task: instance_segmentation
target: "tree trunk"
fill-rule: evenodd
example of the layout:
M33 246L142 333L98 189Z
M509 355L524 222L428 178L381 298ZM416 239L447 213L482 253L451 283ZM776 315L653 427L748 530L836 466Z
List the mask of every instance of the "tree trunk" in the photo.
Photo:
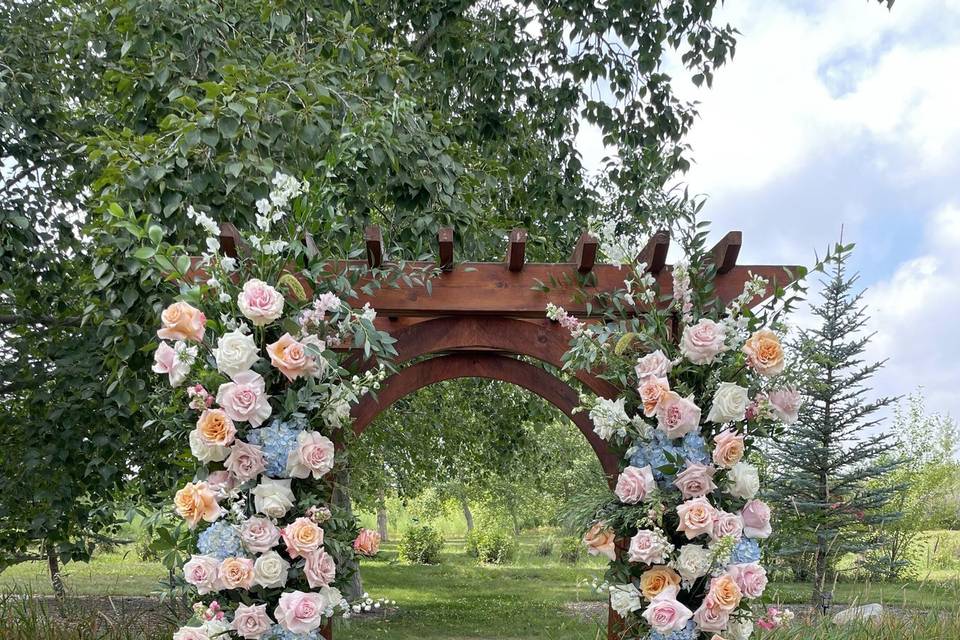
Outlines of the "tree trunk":
M817 544L814 581L812 597L812 603L814 607L819 607L822 603L822 595L824 592L826 578L828 543L826 535L818 532L817 539Z
M378 533L382 542L388 542L388 513L385 502L385 493L383 488L381 488L378 493L377 514L377 521Z
M55 550L51 544L47 544L47 558L49 573L54 594L59 601L65 599L65 589L60 572L59 561Z
M349 493L350 478L349 469L344 469L337 474L332 495L332 503L345 511L348 518L353 518L352 503ZM344 597L350 601L359 600L364 592L363 589L359 563L354 559L346 563L345 569L352 574L351 582L346 586Z
M470 509L468 500L465 494L461 494L460 500L466 524L468 534L472 532L474 528L474 524L473 515Z

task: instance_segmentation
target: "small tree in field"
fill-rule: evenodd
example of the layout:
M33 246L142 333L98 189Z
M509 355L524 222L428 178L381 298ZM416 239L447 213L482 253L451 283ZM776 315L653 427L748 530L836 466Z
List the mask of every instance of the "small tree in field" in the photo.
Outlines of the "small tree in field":
M862 301L862 292L854 291L858 276L848 276L846 267L853 245L839 246L828 264L833 267L828 281L823 282L822 302L810 306L817 325L800 331L792 346L797 353L800 370L795 373L805 399L798 421L774 447L772 461L777 480L771 484L785 531L795 532L795 539L782 541L781 551L786 554L811 554L814 583L812 599L817 604L838 559L847 553L863 553L878 544L872 532L899 517L899 513L886 508L897 487L881 481L899 465L892 455L896 442L891 433L882 433L880 410L894 402L894 398L870 399L869 381L885 363L864 361L864 353L872 335L863 331L869 319Z

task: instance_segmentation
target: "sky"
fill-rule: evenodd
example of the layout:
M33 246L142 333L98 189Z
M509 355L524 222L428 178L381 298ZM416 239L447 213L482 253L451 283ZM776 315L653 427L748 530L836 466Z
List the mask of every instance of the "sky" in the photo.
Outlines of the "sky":
M700 116L688 139L695 165L683 179L692 191L708 197L704 212L717 238L730 229L744 231L740 264L779 263L808 265L843 233L843 239L857 244L850 267L859 273L875 334L868 356L889 361L874 383L877 394L900 395L922 389L928 410L960 417L960 222L960 0L897 0L891 11L872 0L727 0L718 16L741 31L734 60L717 72L712 89L698 89L678 78L675 88L685 97L698 100ZM577 141L587 165L596 167L605 152L594 130L586 127Z

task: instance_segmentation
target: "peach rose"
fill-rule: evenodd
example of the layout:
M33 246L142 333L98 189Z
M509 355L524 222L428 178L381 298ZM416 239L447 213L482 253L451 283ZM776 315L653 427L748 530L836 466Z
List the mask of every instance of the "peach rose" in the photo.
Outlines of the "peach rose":
M778 337L774 332L768 329L761 329L748 338L743 346L743 351L746 355L749 366L759 374L770 377L780 374L785 367L784 353Z
M673 484L680 490L684 499L688 499L706 496L717 488L713 480L716 469L711 465L705 465L688 461L685 468L676 477Z
M267 352L270 358L272 366L278 369L290 382L302 376L313 374L317 367L313 357L308 354L304 344L294 339L289 333L286 333L275 342L267 346Z
M729 623L730 613L718 607L710 607L705 600L694 614L693 619L700 631L711 632L722 631L726 629Z
M161 315L162 326L157 332L158 337L165 340L183 340L199 342L204 338L206 317L203 313L186 302L180 301L172 304L165 309Z
M692 400L692 396L683 398L673 391L667 391L662 396L657 408L658 427L671 439L680 438L699 427L701 411Z
M176 511L188 524L192 530L200 521L215 522L220 516L222 511L217 501L215 493L210 489L206 482L188 483L176 493L174 501Z
M772 532L770 521L771 517L770 509L764 502L754 499L746 503L741 511L741 517L744 523L743 532L747 537L754 539L763 539L768 538Z
M287 474L295 478L306 478L311 475L315 479L319 479L328 473L333 467L335 452L334 442L316 431L303 431L298 434L297 443L297 448L290 453L287 463Z
M725 430L714 437L714 448L712 456L715 463L720 467L730 469L742 459L744 452L744 437L741 435L729 430Z
M237 440L230 450L230 454L225 461L225 468L241 482L245 482L254 479L265 470L265 460L262 449L258 446Z
M587 547L589 555L604 555L612 561L616 560L616 556L615 535L613 530L607 526L605 522L597 522L584 534L583 541Z
M378 533L369 529L363 528L359 531L357 538L353 541L353 548L358 554L369 557L375 556L379 551L379 547L381 539Z
M717 512L705 497L693 498L675 507L679 517L678 531L685 533L688 540L703 534L710 534L713 530L713 522Z
M735 579L728 572L718 577L713 578L705 601L718 608L725 611L730 612L737 608L742 598L742 593Z
M333 557L328 554L322 549L318 549L305 557L304 573L311 588L316 588L330 585L335 580L336 572L336 566Z
M238 635L246 640L258 640L269 631L272 623L266 611L266 604L254 605L249 605L239 604L236 609L232 623L232 628Z
M638 359L635 370L638 379L641 380L646 376L653 376L659 378L665 378L672 368L672 363L663 352L659 349Z
M704 318L693 325L687 326L684 330L681 338L680 347L682 354L692 363L698 365L704 365L712 363L716 356L726 349L725 342L726 336L724 326L709 319Z
M731 564L728 570L730 574L740 589L744 597L751 598L757 598L761 597L767 585L768 580L765 569L758 563Z
M616 485L615 492L620 501L626 504L636 504L644 500L657 489L651 467L648 465L642 468L629 466L620 474Z
M284 301L283 297L276 289L260 280L252 279L244 284L242 291L238 294L237 301L238 307L243 315L251 321L255 326L262 326L274 321L282 315Z
M233 443L237 431L232 421L222 409L206 409L200 416L197 423L197 431L203 443L209 446L228 446Z
M236 421L249 421L252 427L257 427L265 421L272 413L272 409L269 403L269 398L265 392L265 382L261 375L253 371L247 371L235 375L233 381L222 384L218 388L216 400L228 417Z
M671 591L675 595L679 589L681 579L678 573L671 568L664 565L658 565L652 567L641 574L640 581L640 589L645 598L652 600L666 591Z
M294 559L308 554L320 548L323 543L324 537L324 530L307 517L299 517L281 530L281 535L285 543L290 558Z
M221 586L225 589L243 589L248 590L253 587L254 575L254 561L248 558L228 557L221 562L218 573Z
M675 599L675 595L669 595L665 595L654 599L644 611L642 615L656 632L663 635L668 635L685 627L693 614L687 607Z
M325 609L330 604L321 593L306 593L298 591L281 593L278 605L274 613L274 617L283 629L298 634L306 634L320 627Z
M713 529L710 535L712 539L717 540L729 536L739 540L742 536L743 532L743 521L739 515L722 511L718 511L714 521Z
M651 418L655 415L661 400L666 393L670 391L670 386L667 378L659 378L652 375L647 375L642 378L638 390L643 405L644 415Z

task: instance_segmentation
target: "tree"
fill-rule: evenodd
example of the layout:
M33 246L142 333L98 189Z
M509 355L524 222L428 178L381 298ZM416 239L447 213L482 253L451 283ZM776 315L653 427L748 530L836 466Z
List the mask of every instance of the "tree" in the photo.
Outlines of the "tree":
M872 335L864 332L869 319L862 301L862 292L854 292L858 277L846 275L852 245L838 245L830 261L832 271L829 279L822 282L821 302L810 305L817 326L800 330L792 345L800 369L798 376L804 398L799 421L787 431L788 436L774 441L770 467L776 470L772 492L786 531L800 532L797 538L781 542L783 554L813 554L813 603L818 604L838 560L843 554L863 552L877 545L870 532L897 520L900 514L887 508L897 488L881 481L899 467L899 460L892 457L897 441L892 433L882 431L883 420L881 411L896 400L885 397L870 400L869 381L885 363L866 363L863 357Z

